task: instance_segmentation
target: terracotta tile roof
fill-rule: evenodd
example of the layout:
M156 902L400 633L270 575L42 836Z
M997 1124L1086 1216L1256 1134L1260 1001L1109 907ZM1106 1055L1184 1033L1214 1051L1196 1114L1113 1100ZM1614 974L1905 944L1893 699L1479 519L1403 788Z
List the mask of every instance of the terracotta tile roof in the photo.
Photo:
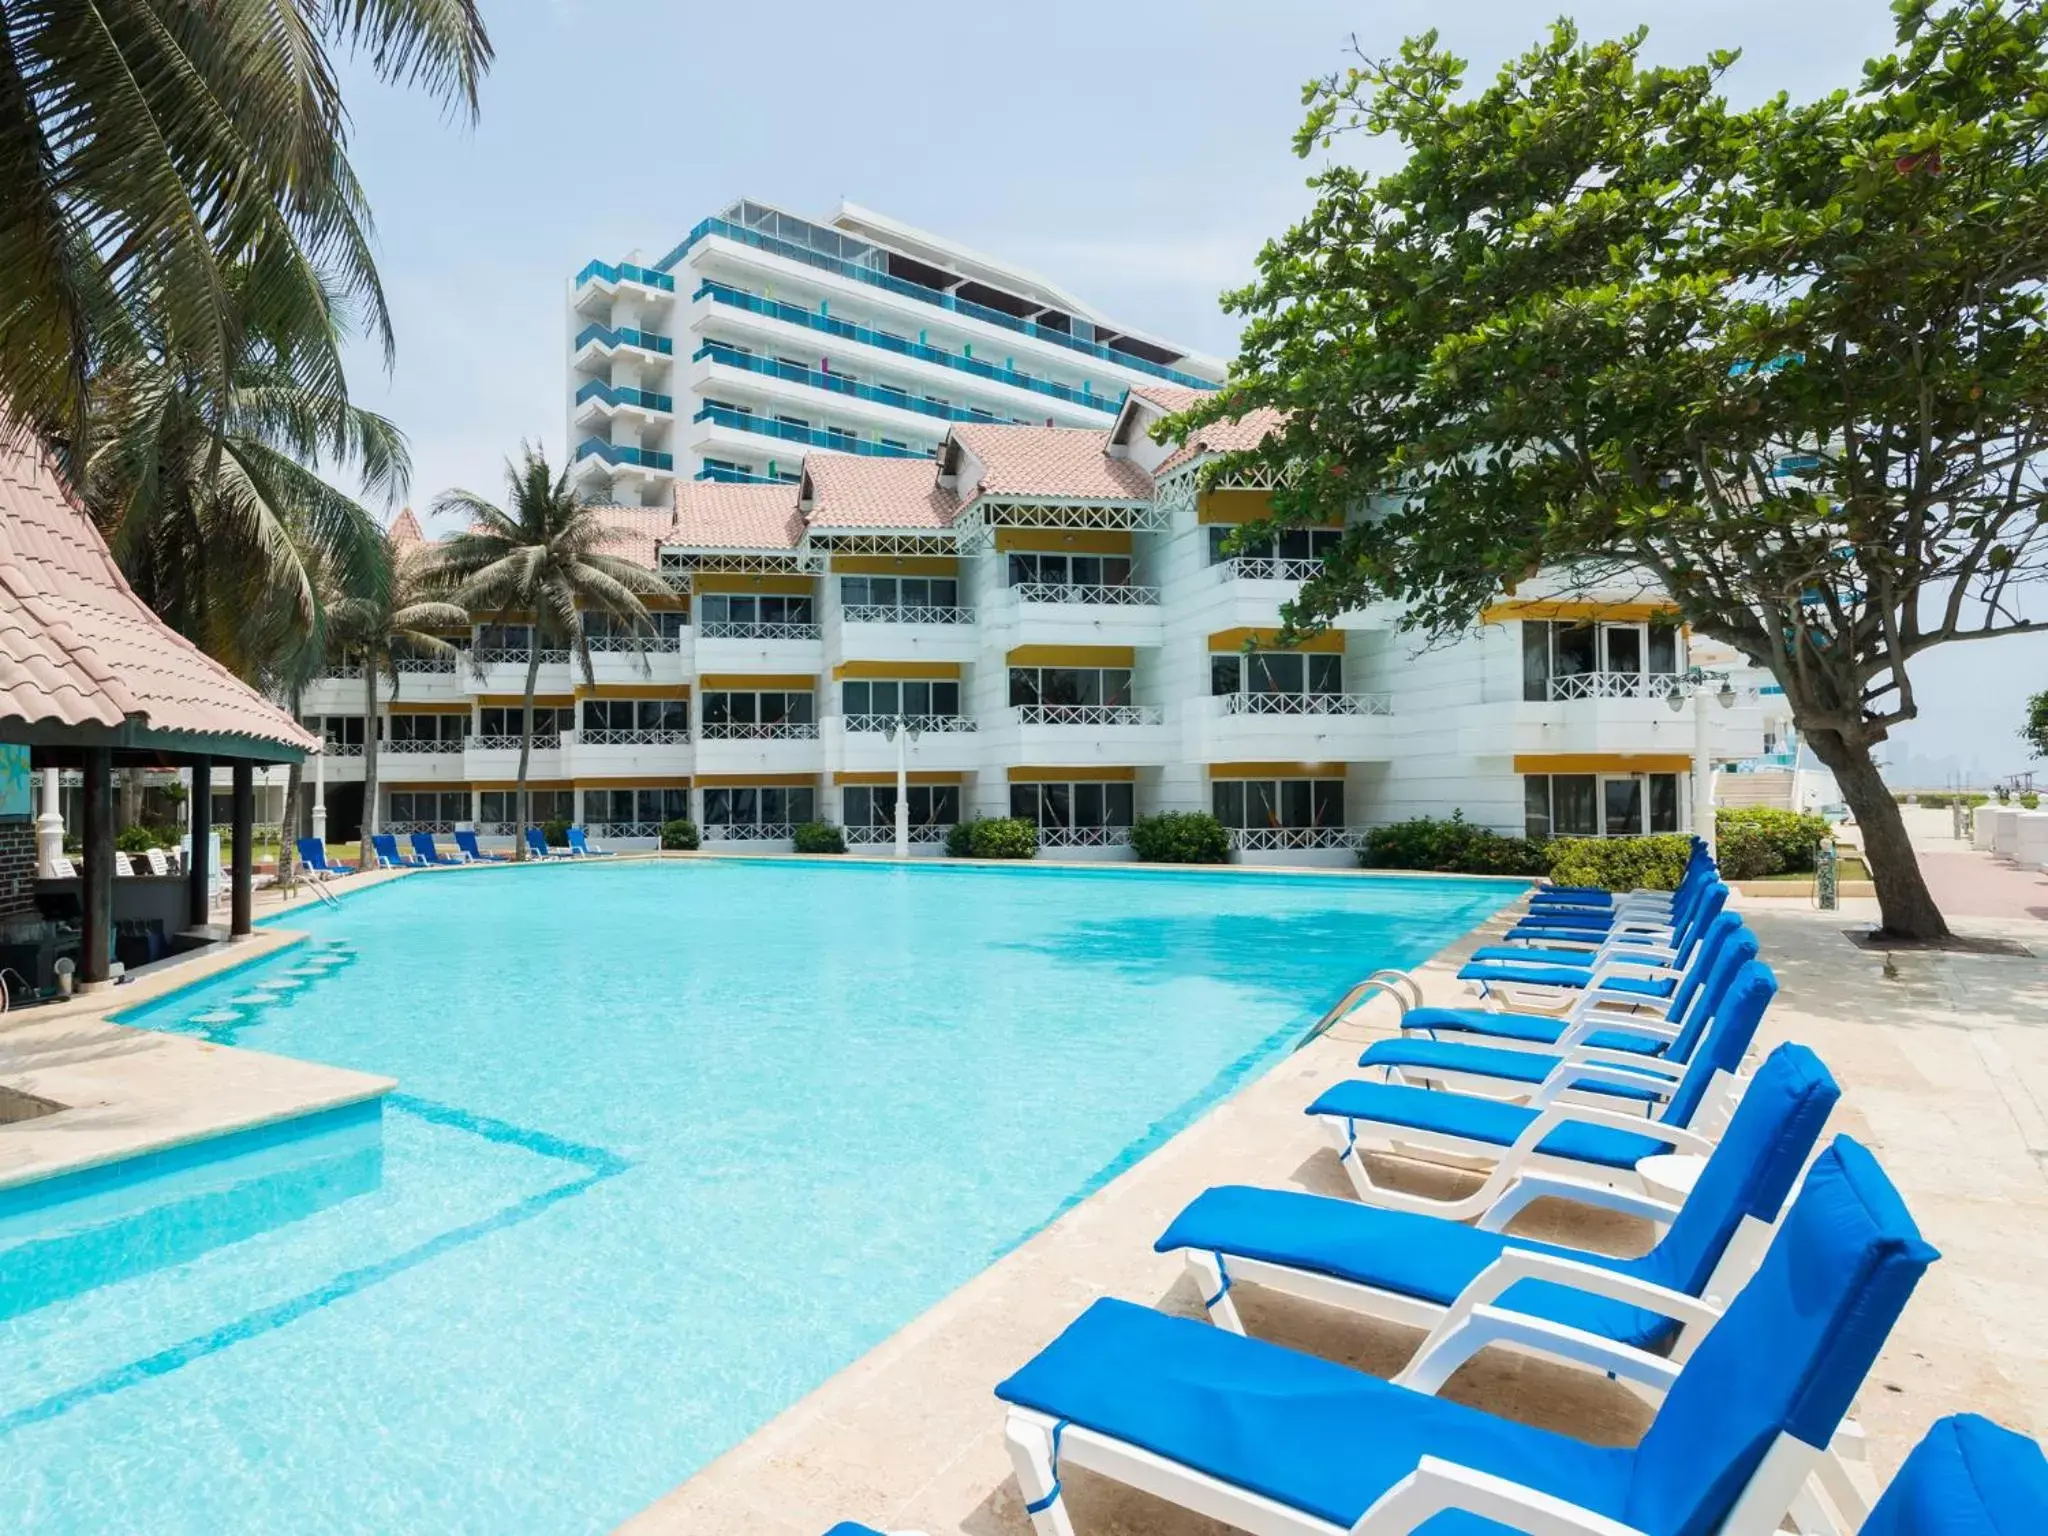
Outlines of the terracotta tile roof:
M591 508L607 526L611 535L602 552L624 559L650 570L658 567L657 551L661 543L672 542L677 514L671 507L604 505Z
M760 485L691 480L677 483L675 494L675 521L666 541L687 548L723 550L788 550L796 548L804 531L795 484Z
M422 528L410 506L404 508L388 527L387 534L394 546L401 551L426 542Z
M943 529L949 527L959 511L959 498L939 484L936 464L924 458L868 458L832 452L807 455L803 463L812 506L807 520L813 528L880 528Z
M1129 390L1130 394L1151 403L1163 411L1173 413L1184 410L1213 392L1180 386L1147 383L1133 386Z
M0 434L0 720L111 728L132 722L152 731L243 737L302 750L317 750L317 741L281 711L169 628L132 592L88 516L71 499L53 469L38 452L12 445Z
M1192 438L1182 444L1154 470L1155 477L1163 476L1172 470L1203 455L1233 452L1254 448L1284 424L1285 415L1273 407L1257 407L1237 421L1219 421L1200 428Z
M971 452L984 468L979 487L960 486L964 501L976 495L1062 496L1083 500L1148 500L1152 494L1152 479L1128 460L1108 458L1109 432L1090 429L971 424L954 426L948 437Z

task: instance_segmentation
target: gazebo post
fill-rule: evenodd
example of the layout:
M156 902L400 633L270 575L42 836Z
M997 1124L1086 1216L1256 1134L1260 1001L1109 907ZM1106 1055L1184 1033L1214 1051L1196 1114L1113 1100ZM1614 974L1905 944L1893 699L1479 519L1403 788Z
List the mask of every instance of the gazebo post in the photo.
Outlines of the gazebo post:
M189 927L202 927L210 922L210 865L208 850L211 834L212 759L207 756L196 756L190 760L190 790L188 800L188 818L191 852L186 871L188 885Z
M114 829L111 748L95 747L83 751L81 926L81 952L78 963L80 985L89 989L109 982L114 909Z
M253 763L245 757L232 762L232 858L230 935L234 938L247 937L252 931L253 871Z

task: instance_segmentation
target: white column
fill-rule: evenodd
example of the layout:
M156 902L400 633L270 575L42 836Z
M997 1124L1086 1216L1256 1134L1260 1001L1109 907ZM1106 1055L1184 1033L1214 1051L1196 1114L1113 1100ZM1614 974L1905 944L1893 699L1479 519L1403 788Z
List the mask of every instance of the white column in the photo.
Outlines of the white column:
M895 836L895 857L900 860L909 858L908 767L909 726L906 719L900 716L893 732L897 748L896 799L894 824Z
M54 878L56 860L62 856L64 825L61 808L61 778L59 768L45 767L42 777L42 811L36 822L38 876L42 878Z
M1694 737L1692 757L1692 817L1694 834L1706 842L1711 853L1715 844L1715 819L1711 748L1711 724L1708 714L1709 699L1706 680L1702 679L1694 687L1692 702Z
M324 845L326 831L327 813L324 800L324 766L326 755L323 747L322 751L314 754L314 800L311 812L312 837Z

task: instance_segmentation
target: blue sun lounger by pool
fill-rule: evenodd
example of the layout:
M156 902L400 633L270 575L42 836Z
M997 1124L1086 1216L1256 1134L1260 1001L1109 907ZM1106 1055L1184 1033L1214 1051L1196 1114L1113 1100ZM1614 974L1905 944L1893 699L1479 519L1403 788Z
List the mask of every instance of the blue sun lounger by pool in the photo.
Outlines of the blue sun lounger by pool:
M1026 1507L1040 1536L1072 1536L1060 1479L1079 1466L1264 1536L1366 1536L1410 1530L1681 1533L1773 1531L1824 1463L1850 1404L1935 1251L1921 1237L1896 1192L1867 1150L1842 1137L1818 1158L1755 1274L1681 1367L1554 1324L1543 1330L1548 1352L1640 1384L1660 1396L1653 1422L1636 1446L1594 1446L1256 1339L1115 1299L1100 1300L995 1391L1009 1407L1005 1432Z
M1512 1335L1525 1318L1550 1320L1635 1349L1681 1359L1752 1273L1838 1098L1840 1089L1819 1059L1803 1045L1784 1044L1764 1061L1682 1208L1569 1176L1527 1179L1475 1227L1412 1212L1384 1210L1296 1190L1224 1186L1205 1191L1176 1217L1154 1248L1184 1255L1212 1320L1236 1333L1245 1331L1230 1292L1240 1281L1431 1332L1398 1381L1441 1381L1481 1346ZM1507 1234L1506 1227L1528 1203L1541 1197L1560 1198L1668 1224L1656 1245L1640 1257L1617 1257Z
M1723 882L1711 877L1684 892L1668 917L1654 921L1630 919L1604 928L1550 924L1527 918L1509 931L1504 941L1477 949L1467 963L1558 963L1590 965L1605 955L1677 945L1694 924L1709 921L1725 904L1728 890Z
M614 851L589 846L585 829L579 826L571 826L567 832L569 854L573 857L615 857Z
M1506 946L1483 949L1457 972L1459 979L1476 984L1484 995L1503 988L1550 992L1584 990L1624 1003L1669 998L1685 975L1711 922L1720 915L1729 895L1725 885L1710 886L1674 934L1671 945L1619 944L1597 951L1538 950L1518 951Z
M466 862L460 856L444 855L438 849L431 833L415 831L409 834L409 842L415 857L424 863L435 865L456 865Z
M533 858L540 859L558 859L570 857L566 850L554 848L548 844L542 831L537 827L527 827L525 831L526 845Z
M458 830L453 835L457 846L461 853L471 861L480 862L506 862L506 855L485 852L479 846L477 833L473 830Z
M2048 1529L2048 1459L2036 1442L1979 1415L1966 1413L1940 1418L1922 1437L1860 1527L1861 1536L2030 1536Z
M327 863L324 840L313 837L305 837L294 840L301 865L322 879L340 878L355 872L345 867L334 866Z
M414 855L404 854L398 849L395 834L374 834L371 840L376 857L381 867L394 868L421 867L424 862Z

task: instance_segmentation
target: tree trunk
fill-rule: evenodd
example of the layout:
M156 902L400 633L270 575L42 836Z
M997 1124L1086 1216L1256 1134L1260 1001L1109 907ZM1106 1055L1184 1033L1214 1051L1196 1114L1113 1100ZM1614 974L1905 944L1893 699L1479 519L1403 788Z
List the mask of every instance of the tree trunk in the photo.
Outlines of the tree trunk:
M530 813L529 791L527 783L533 731L533 704L540 661L540 652L537 633L530 647L529 664L525 683L522 722L521 748L516 779L516 801L518 821L514 836L514 859L519 862L527 857L526 834Z
M140 823L143 792L143 781L145 770L138 768L129 768L122 773L119 815L117 821L117 830L122 830Z
M1817 730L1807 732L1804 739L1831 773L1860 830L1880 906L1880 931L1890 937L1939 942L1950 934L1946 924L1927 887L1903 823L1900 809L1882 778L1866 743L1847 740L1839 731Z
M377 670L373 656L366 653L363 659L366 707L364 723L364 797L359 849L359 866L367 870L375 867L372 840L379 828L378 804Z
M298 803L303 789L303 766L300 761L289 764L280 824L277 875L278 884L288 888L296 886L298 874L296 840L300 823Z

